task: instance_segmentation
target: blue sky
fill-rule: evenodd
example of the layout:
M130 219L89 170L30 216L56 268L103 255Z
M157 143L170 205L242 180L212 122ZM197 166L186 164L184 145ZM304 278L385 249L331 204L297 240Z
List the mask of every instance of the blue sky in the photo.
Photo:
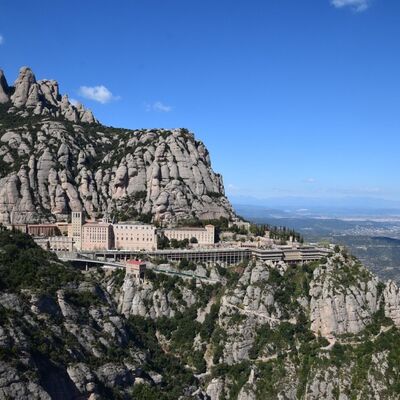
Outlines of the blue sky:
M227 192L233 197L246 196L262 198L292 196L332 198L346 196L387 198L400 201L400 2L396 0L187 0L57 1L19 1L2 0L0 16L0 64L9 82L13 82L21 65L30 65L38 78L53 78L59 81L61 91L82 102L105 124L130 128L155 127L187 127L210 148L214 170L223 174Z

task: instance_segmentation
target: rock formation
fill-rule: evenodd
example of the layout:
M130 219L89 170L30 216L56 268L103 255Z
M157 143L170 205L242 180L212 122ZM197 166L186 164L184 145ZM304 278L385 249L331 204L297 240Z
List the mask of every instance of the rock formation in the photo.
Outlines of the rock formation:
M0 166L0 222L7 224L44 221L63 220L74 210L84 210L89 217L97 217L107 213L116 215L118 219L135 218L145 215L156 219L169 221L187 218L211 219L223 217L230 218L233 214L232 208L224 193L222 177L213 172L208 151L202 142L195 140L193 133L184 129L125 130L111 128L99 125L91 113L80 105L75 106L70 103L67 96L60 96L57 82L48 80L37 81L31 70L23 67L14 87L9 87L2 72L0 72L0 113L0 155L2 159Z
M355 259L344 252L333 253L319 262L303 265L249 261L227 268L217 265L195 265L190 267L201 279L183 278L147 270L145 281L138 281L121 270L102 272L96 270L83 273L60 263L55 257L36 247L30 238L19 233L0 232L0 398L66 399L77 398L93 399L142 398L214 400L301 399L311 400L324 399L383 399L394 400L399 398L400 322L400 290L394 282L380 282Z
M325 336L352 333L358 333L370 323L373 315L377 312L379 306L378 289L379 280L363 268L364 273L360 273L360 266L359 262L352 259L345 260L342 254L337 254L336 256L329 259L326 264L320 267L314 271L314 276L310 286L310 293L311 297L310 308L311 329L315 332ZM359 276L357 280L352 279L355 275ZM348 271L348 276L344 273Z
M127 276L119 290L112 279L108 281L108 291L112 292L120 312L164 324L166 319L171 321L175 333L169 336L162 327L157 337L169 352L176 354L193 368L200 368L202 387L209 400L232 399L245 400L266 399L343 399L397 399L399 394L387 382L397 383L396 372L390 368L400 354L397 347L400 343L399 321L400 309L400 290L394 282L382 283L356 260L345 252L338 252L314 265L290 266L283 262L249 262L246 267L238 266L239 275L225 278L218 274L220 289L211 293L199 309L203 291L194 286L189 290L187 283L175 279L173 292L165 290L172 285L157 285L151 280L146 283L138 283ZM181 315L190 314L192 307L197 307L197 319L189 324L192 337L186 338L191 353L174 336L183 331ZM193 356L200 353L205 365L193 363ZM216 267L208 267L208 276ZM204 324L209 334L204 336Z
M0 103L5 103L10 102L11 106L7 112L23 116L27 116L30 114L58 118L62 117L69 121L76 123L81 122L92 124L97 122L90 110L84 109L82 105L74 105L70 103L67 95L60 96L58 84L55 80L41 80L37 81L31 69L27 67L22 67L19 72L19 75L13 87L8 87L3 71L0 69Z

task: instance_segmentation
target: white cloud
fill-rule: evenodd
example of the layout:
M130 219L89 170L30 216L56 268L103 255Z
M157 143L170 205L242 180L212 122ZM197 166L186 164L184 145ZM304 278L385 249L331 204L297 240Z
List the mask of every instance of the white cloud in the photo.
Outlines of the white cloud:
M0 44L1 46L4 42L4 38L1 34L0 36Z
M316 179L312 177L311 177L304 179L304 182L307 183L315 183L316 181Z
M173 107L165 104L160 101L157 101L153 103L152 104L148 103L145 104L145 110L148 112L152 111L161 112L168 112L172 111Z
M103 85L99 85L99 86L90 87L86 86L82 86L79 88L79 92L78 92L80 96L87 99L96 101L102 104L104 104L108 103L113 100L117 100L121 97L117 96L114 96L110 90L108 89Z
M339 8L349 7L353 9L354 11L359 12L365 11L369 6L371 0L331 0L331 3L334 7Z

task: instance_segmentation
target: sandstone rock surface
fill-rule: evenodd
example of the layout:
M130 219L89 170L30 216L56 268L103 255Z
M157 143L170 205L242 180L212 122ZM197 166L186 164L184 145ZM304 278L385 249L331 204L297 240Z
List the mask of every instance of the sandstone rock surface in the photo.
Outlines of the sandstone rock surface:
M185 129L126 130L111 128L100 125L83 106L70 104L66 95L60 96L57 82L49 80L37 81L31 69L24 67L15 83L13 94L9 97L10 90L3 75L0 74L0 102L7 101L8 107L0 112L16 114L17 118L0 125L0 153L3 159L0 174L0 222L7 224L14 223L33 223L43 221L65 220L72 211L84 210L88 216L93 218L106 214L114 214L120 219L134 219L144 215L150 216L157 220L173 221L188 218L212 219L222 217L231 218L233 210L225 195L222 177L212 170L209 154L203 143L196 140L193 134Z
M310 308L311 329L316 333L326 337L350 333L358 333L369 324L379 307L378 286L379 281L356 261L344 258L341 253L327 260L327 264L319 267L314 272L314 278L310 285L310 293L311 297Z

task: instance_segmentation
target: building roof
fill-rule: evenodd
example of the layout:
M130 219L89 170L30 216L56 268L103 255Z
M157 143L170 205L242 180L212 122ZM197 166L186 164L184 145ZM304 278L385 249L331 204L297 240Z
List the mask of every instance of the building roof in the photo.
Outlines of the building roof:
M164 230L166 231L203 231L207 230L203 227L178 227L176 228L168 228Z
M133 265L140 265L145 264L145 261L139 260L127 260L126 264L127 263Z
M84 227L88 226L101 227L108 227L112 224L101 222L88 222L82 225Z
M52 224L48 223L49 224L28 224L28 227L57 227L57 225L56 224ZM19 225L25 225L23 224L18 224ZM17 224L13 224L16 226Z
M140 221L122 221L124 222L119 222L112 224L115 225L139 225L150 226L154 226L151 224L144 223Z

